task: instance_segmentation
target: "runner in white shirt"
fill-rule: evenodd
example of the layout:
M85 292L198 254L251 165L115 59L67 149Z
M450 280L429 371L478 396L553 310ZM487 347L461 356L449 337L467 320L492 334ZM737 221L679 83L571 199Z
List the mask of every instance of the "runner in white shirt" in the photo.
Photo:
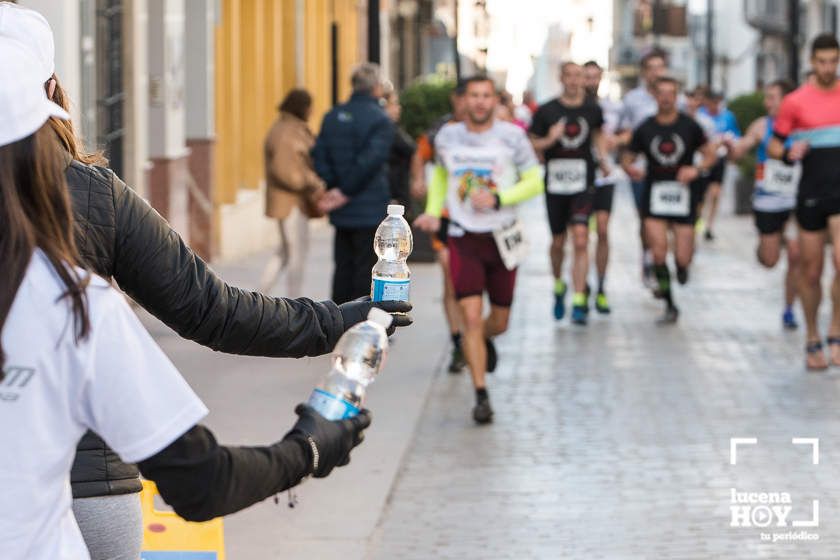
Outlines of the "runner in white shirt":
M526 248L521 227L517 222L516 205L543 192L542 170L525 132L514 124L493 120L497 99L493 82L487 76L466 79L466 117L464 121L445 125L436 136L435 149L438 159L428 191L426 212L415 220L416 227L431 233L439 229L441 212L446 205L450 216L449 237L450 265L456 297L461 308L464 322L463 346L476 391L477 403L473 410L473 419L480 424L491 422L493 415L486 389L485 372L495 370L496 354L492 338L506 331L513 299L517 265L524 256ZM483 317L483 295L487 291L491 307L488 318Z
M371 418L366 412L349 421L329 422L304 405L298 408L299 422L280 442L266 447L221 447L207 428L197 425L208 411L134 316L124 299L103 280L73 265L79 262L73 235L74 227L64 175L64 162L47 119L70 117L47 98L36 61L21 43L0 37L0 220L4 231L0 239L0 393L0 556L3 560L82 560L90 558L71 508L70 470L77 443L87 429L96 430L125 462L136 462L145 477L157 483L162 496L182 518L204 520L245 508L301 481L306 475L325 476L337 465L345 464Z
M729 157L736 162L757 146L757 161L755 171L755 191L753 197L753 207L756 227L760 235L757 253L759 263L768 268L774 267L780 259L782 247L786 248L788 264L784 292L785 308L782 315L783 326L791 331L798 327L793 311L796 296L799 273L799 243L795 235L786 235L787 226L793 223L791 218L796 205L796 194L801 173L801 163L790 165L768 157L767 147L773 135L773 125L784 97L793 91L793 86L785 80L777 80L766 86L764 92L764 105L768 115L758 119L751 124L742 138L729 141Z

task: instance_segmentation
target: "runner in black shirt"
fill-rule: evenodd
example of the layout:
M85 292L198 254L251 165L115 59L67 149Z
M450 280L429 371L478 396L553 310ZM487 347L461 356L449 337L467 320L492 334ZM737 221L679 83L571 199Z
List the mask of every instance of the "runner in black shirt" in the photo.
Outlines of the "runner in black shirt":
M567 227L571 228L574 247L574 258L572 276L574 291L572 321L577 324L586 325L588 306L586 288L588 261L588 222L593 210L596 160L592 150L594 146L606 174L609 174L601 130L604 121L602 111L598 104L586 98L582 66L566 61L561 67L562 96L541 106L533 117L530 132L535 149L543 154L546 168L546 201L553 240L550 253L555 281L555 319L562 319L565 313L566 282L562 278L562 271Z
M677 108L678 82L671 78L661 78L656 82L655 92L658 108L658 113L641 124L633 134L629 150L622 158L622 165L632 180L642 180L643 174L632 164L636 154L644 154L648 162L641 205L646 238L653 252L654 266L659 287L658 294L668 303L662 323L675 323L679 312L673 302L670 289L670 273L666 263L669 225L673 229L675 237L675 257L678 281L683 284L688 280L688 267L693 257L694 245L694 225L696 218L696 197L688 185L705 174L714 163L715 155L702 129L693 118L679 112ZM703 152L704 160L700 167L691 165L696 151Z

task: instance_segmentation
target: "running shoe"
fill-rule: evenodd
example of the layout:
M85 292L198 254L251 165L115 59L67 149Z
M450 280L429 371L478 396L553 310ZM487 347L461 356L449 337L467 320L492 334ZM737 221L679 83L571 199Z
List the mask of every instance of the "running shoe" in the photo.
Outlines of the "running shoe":
M798 324L794 315L792 309L786 309L783 314L782 320L784 328L788 330L795 330L798 328Z
M669 325L676 324L678 320L679 314L679 310L675 307L668 307L662 317L657 320L657 323L661 325Z
M555 300L554 307L554 316L556 320L562 320L565 315L565 301L564 301L567 289L567 288L564 284L562 291L559 292L555 291L554 296Z
M607 297L605 293L601 292L602 293L597 294L595 302L595 307L598 312L602 314L609 314L611 311Z
M486 368L488 373L492 373L496 370L498 358L497 352L494 344L492 339L486 338L485 340L487 361L486 359Z
M572 323L583 326L587 325L588 311L588 307L580 305L574 305L572 309L571 318Z
M460 344L454 344L452 350L450 363L448 369L449 372L454 374L461 373L463 369L466 365L465 357L462 349Z
M472 411L473 418L477 424L487 424L492 422L494 412L489 402L489 398L478 399L478 400Z

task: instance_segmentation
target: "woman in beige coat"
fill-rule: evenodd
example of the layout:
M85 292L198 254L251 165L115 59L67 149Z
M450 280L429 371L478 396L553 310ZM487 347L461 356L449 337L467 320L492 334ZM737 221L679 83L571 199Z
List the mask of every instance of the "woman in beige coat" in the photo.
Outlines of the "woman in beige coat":
M312 101L311 96L306 90L296 89L289 92L279 107L279 116L267 134L264 147L266 182L266 216L276 219L279 225L280 243L277 251L268 262L262 276L260 289L265 293L271 290L281 273L285 272L287 285L285 296L295 297L301 294L305 256L308 251L308 219L322 216L318 209L318 202L325 190L324 183L314 171L309 153L316 140L306 124L311 114Z

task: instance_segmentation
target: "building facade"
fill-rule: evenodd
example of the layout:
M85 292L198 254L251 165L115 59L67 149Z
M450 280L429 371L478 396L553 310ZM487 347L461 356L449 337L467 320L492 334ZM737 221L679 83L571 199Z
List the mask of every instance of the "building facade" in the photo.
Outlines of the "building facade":
M333 101L349 96L351 67L364 59L364 2L353 0L37 0L19 0L21 4L41 12L52 25L56 41L56 73L73 101L72 115L88 149L103 150L115 172L147 199L202 256L225 258L257 250L274 242L277 230L263 217L263 138L276 114L276 107L288 89L303 86L314 95L314 112L311 124L316 130Z

